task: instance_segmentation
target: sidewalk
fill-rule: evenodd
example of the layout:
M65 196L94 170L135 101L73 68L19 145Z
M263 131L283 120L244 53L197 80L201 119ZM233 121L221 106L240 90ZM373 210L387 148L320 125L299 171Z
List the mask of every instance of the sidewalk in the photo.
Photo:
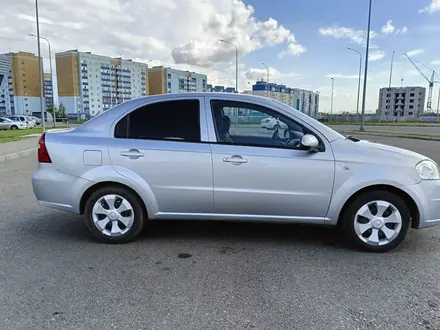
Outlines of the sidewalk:
M33 138L28 138L20 140L20 141L4 143L0 143L0 163L9 159L17 158L26 154L33 152L32 149L37 150L39 137L31 137ZM21 155L18 153L22 153Z

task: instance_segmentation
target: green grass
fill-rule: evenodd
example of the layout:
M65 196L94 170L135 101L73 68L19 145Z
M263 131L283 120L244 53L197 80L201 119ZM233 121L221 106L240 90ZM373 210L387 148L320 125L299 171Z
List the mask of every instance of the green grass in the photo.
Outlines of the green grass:
M11 137L18 137L31 134L41 134L42 132L42 128L30 128L32 129L18 130L4 130L0 131L0 138ZM55 128L68 128L68 126L58 126ZM53 127L49 127L51 128L47 128L47 130L53 129Z
M0 143L14 142L19 141L23 139L24 139L26 138L16 137L0 137Z
M428 126L439 125L440 127L440 123L432 122L433 123L427 122L398 122L394 123L390 122L365 122L364 124L367 126ZM325 124L330 126L337 125L360 125L360 123L350 122L326 122Z
M414 133L394 132L373 131L368 130L366 132L367 133L383 134L392 135L405 136L412 137L410 136L419 137L425 137L436 138L440 138L440 135L436 134L432 134ZM350 132L355 134L356 132L352 131L354 132Z

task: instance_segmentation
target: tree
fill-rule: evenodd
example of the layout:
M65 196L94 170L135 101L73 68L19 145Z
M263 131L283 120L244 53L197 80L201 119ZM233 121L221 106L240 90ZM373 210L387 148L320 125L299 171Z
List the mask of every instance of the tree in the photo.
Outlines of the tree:
M65 107L63 104L64 103L60 103L58 111L59 112L58 117L61 118L66 118Z

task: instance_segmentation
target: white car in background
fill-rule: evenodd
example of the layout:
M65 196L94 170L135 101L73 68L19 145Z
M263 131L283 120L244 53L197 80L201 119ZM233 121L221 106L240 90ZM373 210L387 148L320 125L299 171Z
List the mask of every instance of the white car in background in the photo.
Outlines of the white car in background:
M10 130L23 129L27 129L27 127L26 123L18 121L14 121L8 118L0 118L0 130Z
M13 115L11 116L5 117L8 118L14 121L21 122L26 124L27 128L30 128L30 123L26 118L26 116L20 115Z
M30 128L34 128L36 126L36 122L33 117L29 116L25 116L26 120L28 121L29 125Z
M261 120L261 128L265 128L269 130L282 129L286 129L287 127L287 125L276 118L272 117L267 117Z

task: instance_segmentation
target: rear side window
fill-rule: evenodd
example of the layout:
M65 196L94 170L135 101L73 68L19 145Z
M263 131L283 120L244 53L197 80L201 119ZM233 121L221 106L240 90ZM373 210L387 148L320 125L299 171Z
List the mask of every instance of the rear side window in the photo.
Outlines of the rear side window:
M199 100L177 100L157 103L146 105L132 112L119 121L115 129L115 138L141 139L164 140L194 142L200 142L200 107Z

